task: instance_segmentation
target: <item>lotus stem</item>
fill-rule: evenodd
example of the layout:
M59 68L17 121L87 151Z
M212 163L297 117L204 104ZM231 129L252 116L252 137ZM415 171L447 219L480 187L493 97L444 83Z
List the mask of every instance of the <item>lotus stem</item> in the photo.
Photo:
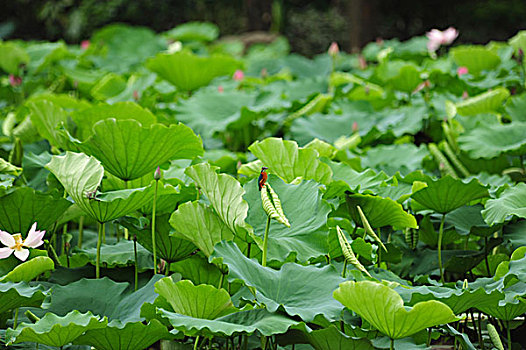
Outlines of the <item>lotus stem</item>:
M440 225L439 231L438 244L437 242L438 252L438 261L440 273L440 279L441 283L444 283L444 273L442 264L441 249L443 234L443 229L445 221L445 214L443 214Z
M124 238L125 240L129 240L129 232L128 228L124 227ZM129 182L126 180L124 180L125 189L128 189L129 187Z
M170 270L171 262L167 261L166 263L165 272L165 276L169 276L170 272Z
M247 258L251 259L250 258L251 248L251 243L248 243L247 248Z
M137 291L138 289L138 263L137 244L137 238L135 234L133 238L134 244L134 286L134 290Z
M219 280L219 285L218 289L221 289L224 281L224 276L226 276L222 273L221 272L220 282Z
M346 273L347 265L348 263L346 258L344 261L344 264L341 276L343 277L341 278L346 278Z
M483 339L482 334L482 320L481 322L482 316L482 314L479 310L478 317L478 337L481 350L484 350L485 348Z
M35 323L39 321L40 319L39 317L34 314L34 313L29 310L26 310L24 314L32 323Z
M154 195L152 213L152 224L151 228L153 253L154 265L154 274L158 273L157 272L157 264L156 243L156 233L155 229L156 219L156 204L158 189L158 180L156 180L155 184Z
M390 341L390 350L394 350L394 339L391 338Z
M507 337L507 345L509 350L513 349L512 348L511 334L510 321L506 321Z
M16 329L18 322L19 309L18 307L15 311L14 319L13 328L14 329Z
M484 244L485 256L484 255L486 267L487 269L488 277L491 277L491 273L488 258L488 253L489 255L488 246L488 238L486 237L484 237L484 241L485 245Z
M84 216L83 215L79 217L78 235L78 243L77 245L80 250L82 248L83 238Z
M199 340L200 337L198 335L195 340L193 349L196 350L197 350L197 347Z
M267 221L265 230L263 246L262 265L264 267L266 267L267 256L268 244L268 236L270 225L271 218L268 214L267 217Z
M104 223L99 222L99 228L97 244L96 266L96 278L99 279L100 277L100 256L101 248L103 237L105 234L105 227Z

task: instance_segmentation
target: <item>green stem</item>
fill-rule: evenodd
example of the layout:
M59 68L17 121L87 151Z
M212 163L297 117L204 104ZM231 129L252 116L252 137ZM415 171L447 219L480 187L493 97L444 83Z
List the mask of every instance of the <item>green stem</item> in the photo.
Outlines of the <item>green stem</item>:
M169 276L170 272L171 262L166 261L168 262L166 262L165 272L165 276Z
M489 255L488 248L488 238L486 237L484 237L485 247L484 245L485 255L485 262L487 270L488 276L489 277L491 277L491 273L488 258L488 253Z
M135 234L133 239L134 243L134 280L135 278L134 290L137 291L138 287L138 262L137 243L137 238Z
M197 336L195 340L193 349L196 350L197 350L197 346L199 341L199 336Z
M348 264L347 259L345 259L343 268L341 276L344 278L346 278L346 272L347 266Z
M440 279L441 283L444 283L444 275L442 263L441 249L443 234L443 229L445 221L445 214L443 214L441 221L439 230L438 245L438 261L440 273Z
M271 217L269 216L267 216L267 221L265 230L263 246L262 265L264 268L266 265L267 258L268 242L268 236L270 225Z
M251 248L251 243L248 243L247 248L247 258L251 259L250 258Z
M57 263L57 264L61 265L59 258L52 244L50 244L49 247L52 257Z
M156 216L156 204L158 189L158 180L156 180L154 192L153 206L152 211L152 245L153 249L154 269L154 274L158 273L157 272L157 264L156 243L156 234L155 230Z
M78 233L78 248L80 249L82 248L83 238L84 217L85 216L80 216L79 220Z
M506 322L507 334L507 340L508 350L511 350L512 348L511 334L510 321L508 321Z
M129 231L125 226L124 228L124 238L125 240L129 240ZM125 189L129 189L129 182L126 180L124 180Z
M482 335L482 324L481 320L482 318L482 314L483 313L479 312L478 317L478 335L479 343L481 350L485 350L484 343Z
M224 281L224 276L226 276L222 273L221 272L220 282L219 280L219 285L218 289L221 289Z
M100 254L103 237L105 233L105 227L104 223L99 222L99 228L97 244L96 264L96 279L100 278Z
M19 308L17 308L15 312L14 319L13 329L16 329L18 322Z
M391 339L390 344L390 350L394 350L394 339Z

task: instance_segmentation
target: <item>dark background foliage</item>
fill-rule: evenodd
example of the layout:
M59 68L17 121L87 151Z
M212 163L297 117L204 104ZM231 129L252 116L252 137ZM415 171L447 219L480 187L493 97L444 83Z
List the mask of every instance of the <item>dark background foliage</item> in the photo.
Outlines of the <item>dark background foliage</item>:
M526 0L436 0L422 1L398 0L334 0L330 1L268 0L72 0L2 0L2 10L0 14L0 38L9 39L15 38L56 40L61 39L74 43L90 37L93 31L109 23L118 22L147 26L157 31L164 31L186 21L201 20L214 22L220 27L222 35L238 34L258 30L272 30L281 32L287 36L294 51L308 55L325 51L331 41L336 41L347 50L356 49L377 38L397 38L403 40L415 35L421 35L432 28L443 29L451 25L460 30L459 42L485 43L491 40L503 40L512 36L520 29L526 28Z

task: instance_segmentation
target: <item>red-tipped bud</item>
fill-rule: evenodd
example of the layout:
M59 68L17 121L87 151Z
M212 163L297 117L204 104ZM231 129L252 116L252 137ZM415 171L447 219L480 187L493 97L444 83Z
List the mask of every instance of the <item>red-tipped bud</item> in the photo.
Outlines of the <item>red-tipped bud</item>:
M154 179L157 181L161 179L162 175L160 167L158 166L154 173Z
M457 72L458 76L462 76L462 75L470 73L469 72L469 71L467 67L462 66L457 68Z
M356 121L354 123L353 121L352 128L352 132L354 133L358 132L359 129L358 124Z
M22 83L22 78L11 74L9 76L9 82L12 87L16 87L21 85Z
M467 99L469 96L467 91L464 91L462 94L462 99Z
M359 61L359 67L361 70L365 70L367 67L367 63L364 57L362 56L364 55L359 55L358 59Z
M88 49L90 45L90 41L88 40L83 40L80 45L81 49L84 50Z
M336 42L332 42L329 48L328 49L328 54L332 57L334 57L338 55L340 50L338 44Z
M233 78L235 81L239 81L243 80L244 76L244 72L241 70L236 70L234 74L233 73Z
M217 88L219 93L223 93L224 92L224 88L220 85L221 86L217 86L219 87Z
M133 92L133 96L134 100L138 101L139 99L139 94L137 90L134 90Z

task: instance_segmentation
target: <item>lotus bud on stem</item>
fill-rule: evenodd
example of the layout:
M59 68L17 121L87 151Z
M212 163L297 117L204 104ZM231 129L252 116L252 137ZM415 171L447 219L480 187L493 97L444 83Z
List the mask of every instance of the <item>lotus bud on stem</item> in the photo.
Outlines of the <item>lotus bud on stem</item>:
M152 226L151 228L153 253L154 265L154 274L158 273L157 272L157 266L156 243L156 233L155 229L156 219L156 205L158 190L158 183L162 176L162 174L159 166L158 166L154 174L155 184L153 204L152 211Z

